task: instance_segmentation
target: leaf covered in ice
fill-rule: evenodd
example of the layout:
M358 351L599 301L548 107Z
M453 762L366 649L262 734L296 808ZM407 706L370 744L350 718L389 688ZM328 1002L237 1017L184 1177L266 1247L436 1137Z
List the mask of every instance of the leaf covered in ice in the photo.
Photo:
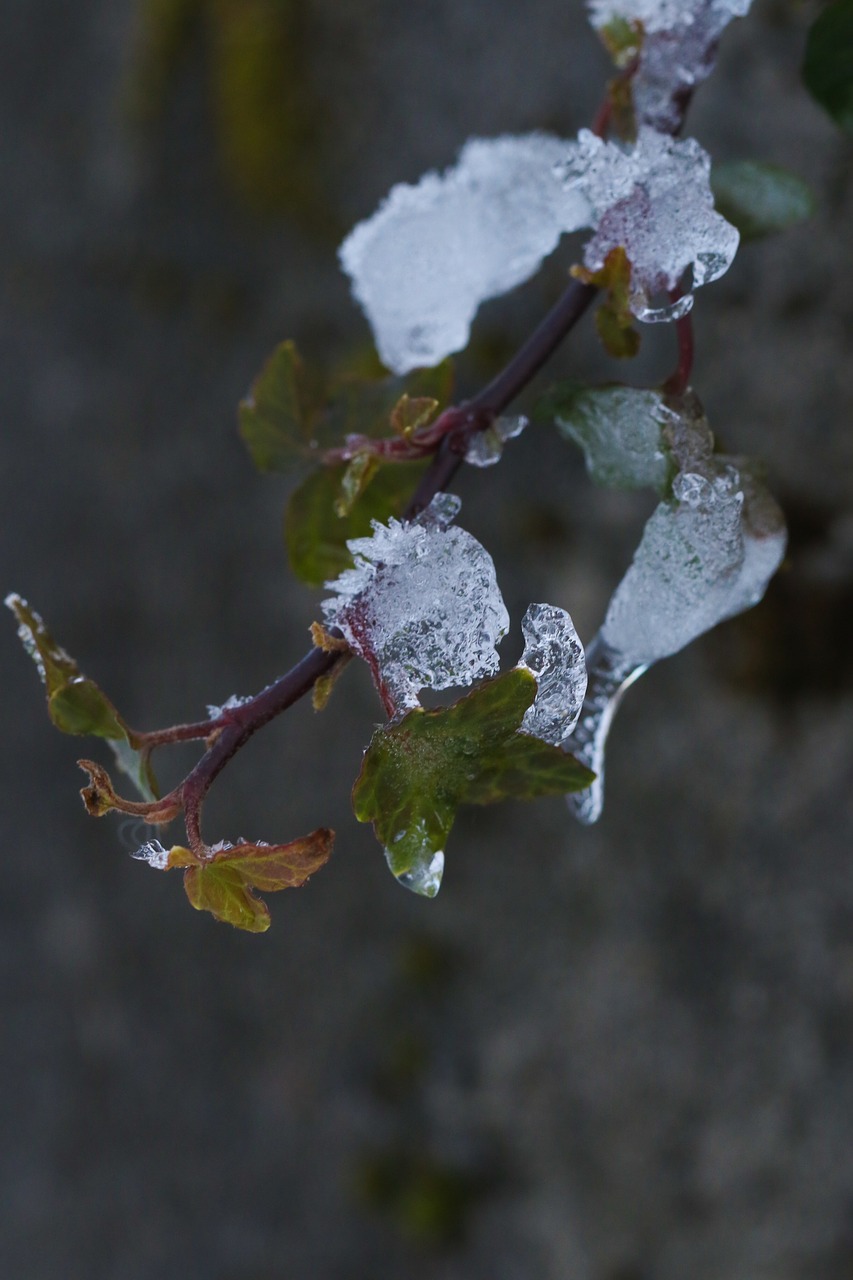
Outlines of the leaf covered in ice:
M783 516L751 461L713 453L711 432L696 398L688 393L681 402L679 412L673 399L665 405L664 440L677 469L670 491L649 518L632 563L612 597L602 627L587 651L589 684L584 706L573 736L573 749L597 776L590 789L570 797L570 806L582 822L596 822L602 808L605 746L612 719L626 689L652 663L674 653L717 624L757 604L785 554L786 536Z
M619 489L650 488L663 493L672 475L672 465L662 439L663 419L661 415L663 396L658 391L615 384L588 387L576 382L564 382L554 387L537 406L537 416L553 420L561 435L580 446L584 453L588 472L596 484Z
M267 893L300 886L327 862L333 847L334 833L326 829L318 829L309 835L283 845L254 844L242 841L233 845L225 843L210 850L210 858L201 858L185 847L177 846L168 851L155 841L143 846L134 856L160 870L184 868L184 890L192 906L199 911L207 911L220 921L250 932L264 932L270 927L270 914L265 902L256 895L256 890Z
M94 681L82 674L76 662L54 639L40 615L20 596L13 593L4 600L18 622L18 635L35 664L45 687L49 715L55 726L66 734L95 736L109 740L119 766L131 779L146 801L154 801L156 786L147 755L137 750L138 740L111 702Z
M657 294L676 289L691 268L694 287L714 279L727 269L737 248L738 234L714 209L708 181L709 159L695 141L674 139L641 129L635 147L605 142L585 129L570 143L542 134L468 141L456 164L442 175L426 174L417 185L397 185L373 217L359 224L342 245L340 259L371 325L382 360L397 373L435 362L467 345L471 322L481 302L508 291L531 276L564 234L588 226L595 232L584 253L584 265L592 274L604 268L609 252L624 247L631 265L631 312L642 320L669 319L690 307L689 295L676 306L653 307Z
M633 55L638 61L631 80L634 114L638 125L650 125L663 132L674 133L682 120L685 99L712 71L720 38L731 20L746 14L752 0L587 0L591 21L619 65L624 67Z
M440 689L467 684L494 673L498 667L497 644L507 632L509 619L496 579L493 561L480 543L464 530L452 526L460 500L441 493L419 517L406 523L391 519L386 526L374 521L372 537L351 539L348 546L356 565L327 584L338 594L322 603L326 623L340 628L353 650L368 663L378 688L396 710L418 705L418 693L422 688Z
M712 168L711 185L717 210L736 227L745 240L755 239L784 230L809 218L815 211L815 198L808 183L789 171L770 163L742 160L723 163Z
M353 792L354 813L361 822L372 822L393 874L405 886L430 898L438 892L444 866L444 850L460 803L489 804L508 797L528 799L571 791L589 784L592 775L563 750L518 730L537 693L536 680L528 670L517 668L477 688L451 707L430 711L415 709L399 721L377 730L366 752Z

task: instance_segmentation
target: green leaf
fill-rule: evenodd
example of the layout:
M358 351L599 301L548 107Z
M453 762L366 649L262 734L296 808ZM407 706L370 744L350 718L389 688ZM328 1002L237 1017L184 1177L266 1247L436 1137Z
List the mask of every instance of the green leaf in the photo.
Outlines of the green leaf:
M372 519L385 523L392 516L399 516L417 486L427 464L419 462L383 465L343 517L337 511L345 467L325 467L312 472L292 494L285 517L285 537L290 563L295 574L308 585L319 586L354 564L346 546L347 540L370 535Z
M156 786L147 758L135 747L135 735L97 684L82 674L76 662L54 639L40 615L15 593L8 595L5 602L17 619L19 638L34 661L46 690L49 715L55 726L66 734L96 736L110 740L118 764L131 778L145 799L155 800Z
M407 887L432 898L440 886L446 842L461 803L490 804L509 796L523 799L584 789L594 776L579 762L559 748L518 732L524 713L534 700L537 682L527 670L517 668L486 683L450 707L431 711L414 710L398 721L375 731L353 790L354 813L361 822L372 822L393 874Z
M310 876L327 862L332 850L334 833L327 829L319 829L307 836L283 845L252 844L244 842L214 850L211 857L203 860L184 847L176 846L169 853L166 868L184 867L184 887L189 901L196 910L208 911L218 920L249 932L264 932L270 927L270 914L265 902L252 891L272 892L302 886Z
M314 371L309 372L291 340L281 344L265 364L246 399L239 406L239 431L257 468L264 472L291 472L306 464L313 465L323 449L343 445L349 436L386 437L393 435L392 415L404 396L423 407L426 400L436 405L446 403L452 391L452 363L447 360L435 368L415 371L405 377L368 377L349 374L326 382Z
M375 454L364 451L355 455L346 468L342 476L339 495L334 504L335 512L338 517L343 518L350 514L356 502L373 479L381 464Z
M630 309L630 286L632 265L622 245L610 250L605 258L603 266L594 272L580 266L572 267L572 274L586 283L592 284L604 292L604 300L597 310L595 316L596 329L607 353L616 358L631 358L637 354L640 344L640 335L634 327L634 317Z
M834 0L818 15L809 32L802 72L805 85L814 98L846 133L853 134L853 0Z
M617 15L599 29L598 33L607 50L617 67L624 68L639 54L643 40L643 28L639 22L631 22Z
M239 406L239 430L256 466L262 471L289 471L297 461L310 454L314 426L319 412L319 396L317 388L310 385L304 365L293 342L285 341L276 348L252 386L250 394Z
M537 405L536 416L554 421L561 435L580 446L585 455L587 470L596 484L619 489L651 488L660 493L667 489L673 473L672 463L662 437L662 414L664 399L660 392L617 384L588 387L568 380L553 387Z
M711 185L717 210L739 230L744 240L756 239L788 228L812 216L815 210L815 200L812 191L802 179L782 168L763 162L743 160L729 162L714 166L711 175Z

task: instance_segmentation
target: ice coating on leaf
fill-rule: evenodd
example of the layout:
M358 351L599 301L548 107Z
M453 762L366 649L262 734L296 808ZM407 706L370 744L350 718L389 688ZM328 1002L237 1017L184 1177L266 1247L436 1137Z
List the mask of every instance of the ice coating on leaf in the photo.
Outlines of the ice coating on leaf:
M665 419L661 392L618 385L575 389L554 407L554 420L561 434L580 446L584 452L587 469L595 483L611 487L629 489L648 487L662 492L671 472L671 464L662 440L662 426Z
M711 435L697 402L687 396L683 408L694 411L679 418L673 409L668 431L674 453L685 467L675 476L671 497L659 504L648 521L631 566L614 593L603 626L588 650L589 689L572 741L573 753L599 776L591 787L569 797L569 806L582 822L594 822L601 815L605 744L613 717L625 691L651 663L674 653L710 628L758 603L785 554L786 536L783 515L749 460L711 454Z
M143 845L131 855L134 859L144 861L154 868L160 870L167 869L170 855L170 851L166 849L157 839Z
M655 298L681 287L689 270L693 289L720 277L730 266L739 244L739 232L715 210L710 184L710 158L694 139L674 139L647 127L640 128L635 146L628 148L600 139L587 130L581 130L576 144L560 172L569 191L580 187L593 209L588 222L596 231L584 249L584 264L592 273L601 270L610 251L622 245L632 266L630 307L637 319L647 322L676 319L693 305L690 292L663 306L652 305Z
M500 416L488 429L476 433L471 440L464 459L471 465L483 468L496 464L501 458L505 441L518 437L528 425L528 419L523 416Z
M583 648L568 612L556 606L545 604L530 604L521 623L526 646L518 665L531 672L537 682L537 692L533 703L526 711L520 727L522 731L556 746L562 746L571 735L581 711L587 686L587 674Z
M381 360L396 373L435 363L467 345L470 324L480 304L526 280L555 248L563 227L566 198L554 174L554 165L565 157L566 144L553 137L538 133L520 137L503 136L492 140L469 140L455 165L442 175L428 173L415 185L397 184L372 218L357 225L340 248L340 260L353 282L353 291L371 322ZM574 226L582 225L585 211L580 197L575 198Z
M460 506L458 498L440 494L419 518L406 523L391 519L387 526L373 521L373 536L349 541L348 546L355 559L355 567L326 584L338 593L322 604L326 624L339 627L353 650L368 662L380 691L384 691L397 711L418 706L418 692L424 688L440 689L467 684L498 671L497 644L506 633L510 621L496 579L493 561L479 542L465 530L449 526Z
M664 132L674 132L680 124L683 113L683 99L712 72L720 37L731 20L746 15L752 0L589 0L588 8L593 26L602 32L620 22L641 26L643 31L637 68L632 78L632 94L637 123L651 125Z

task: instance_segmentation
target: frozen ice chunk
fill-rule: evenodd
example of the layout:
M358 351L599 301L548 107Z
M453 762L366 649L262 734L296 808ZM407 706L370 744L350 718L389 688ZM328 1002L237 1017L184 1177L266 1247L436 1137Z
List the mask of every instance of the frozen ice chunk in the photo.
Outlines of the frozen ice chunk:
M534 701L525 713L521 726L522 731L557 746L562 746L572 733L583 705L587 684L587 675L583 648L569 614L561 608L546 604L530 604L521 623L526 645L519 665L531 672L537 682L537 693Z
M443 850L438 850L433 855L430 861L421 863L410 869L395 876L399 884L417 894L431 898L437 895L442 881L445 863L445 856ZM390 850L386 850L386 859L393 874L393 856Z
M565 157L566 144L544 133L467 142L456 165L442 175L428 173L415 185L397 184L372 218L356 226L340 248L341 263L353 281L353 291L371 322L381 360L396 373L433 364L467 345L470 323L483 300L502 294L530 277L556 246L566 221L583 226L585 211L582 195L567 198L554 173L554 166ZM576 206L573 214L564 212L568 201Z
M154 868L160 870L167 870L170 853L157 839L145 844L131 855L134 859L144 861Z
M672 319L690 308L690 294L660 309L651 305L656 294L677 288L689 267L698 286L725 272L736 251L739 233L715 211L709 184L710 160L694 140L679 141L642 129L634 147L605 142L586 129L571 143L542 134L469 141L455 166L442 175L428 174L416 185L397 185L373 217L357 226L343 243L339 257L370 322L382 360L397 373L437 362L467 345L470 326L479 305L529 279L564 234L589 226L595 230L583 257L588 269L598 271L610 249L623 244L633 265L631 307L640 320Z
M459 507L458 498L440 494L419 518L406 523L391 519L386 527L374 520L372 537L351 540L347 545L355 558L355 567L326 584L338 593L321 605L327 624L339 627L353 649L369 664L378 688L397 712L418 706L418 693L422 688L441 689L466 684L498 670L496 646L508 629L509 619L496 579L493 561L479 542L466 531L449 526Z
M212 720L218 719L231 710L238 708L251 700L251 696L244 696L233 694L221 705L209 704L207 707L208 718Z
M675 140L650 128L640 128L635 146L627 149L615 143L607 142L582 129L575 149L560 171L569 190L579 187L591 203L594 234L584 249L584 263L591 272L601 269L610 250L623 245L632 266L630 308L640 321L651 322L676 319L693 305L690 292L662 306L653 305L655 298L681 287L689 271L693 289L720 277L730 266L739 244L739 232L716 211L710 186L710 158L694 139Z
M638 125L648 124L663 132L672 133L679 127L683 114L684 99L712 70L720 37L730 21L747 13L752 0L588 0L592 25L601 32L619 21L642 26L642 33L637 68L631 80L634 109Z
M785 552L786 538L783 515L748 460L715 455L707 459L700 470L679 472L672 485L672 498L661 503L649 519L632 564L612 598L603 625L588 652L589 688L572 742L575 755L599 775L592 787L568 798L571 809L583 822L594 822L601 813L605 743L613 716L626 689L651 663L673 653L720 622L751 607L761 599Z
M501 416L489 428L474 435L469 444L465 457L466 462L477 467L486 467L496 464L502 456L504 443L508 440L517 437L528 426L528 419L523 416Z

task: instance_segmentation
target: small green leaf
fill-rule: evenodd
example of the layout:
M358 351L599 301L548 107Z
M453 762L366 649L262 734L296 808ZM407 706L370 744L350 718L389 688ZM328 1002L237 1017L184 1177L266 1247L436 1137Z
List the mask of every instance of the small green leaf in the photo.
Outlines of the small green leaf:
M405 886L432 898L437 893L443 868L445 846L460 803L489 804L509 796L525 799L583 789L593 780L591 773L563 750L517 731L536 693L536 679L526 670L517 668L486 683L450 707L431 711L413 710L400 720L376 731L366 753L353 792L354 813L361 822L372 822L393 873Z
M49 715L55 726L66 734L96 736L110 740L118 765L127 773L147 801L155 800L156 784L146 755L136 750L134 734L111 702L95 682L82 674L76 662L54 639L40 615L15 593L8 595L5 602L17 619L19 638L34 661L46 690Z
M598 33L607 50L617 67L624 68L639 54L643 39L643 28L639 22L631 22L617 15L599 29Z
M391 425L396 432L405 439L410 439L418 429L425 425L431 420L439 406L439 401L431 397L425 396L412 397L408 393L404 393L391 412L390 419Z
M620 245L610 250L606 256L603 266L594 272L580 266L572 267L572 274L586 283L594 285L605 293L604 300L596 311L595 322L599 336L608 354L616 358L631 358L637 354L640 344L640 335L634 327L634 317L630 309L630 286L632 266L624 247Z
M350 539L370 535L372 518L384 523L392 516L399 516L417 486L427 463L385 464L373 477L368 487L358 498L346 516L339 516L337 509L345 467L321 468L312 472L292 494L285 517L285 539L292 570L301 580L311 586L319 586L352 565L353 561L345 543Z
M768 163L744 160L728 162L714 166L711 176L711 185L717 210L739 230L744 240L756 239L788 228L812 216L815 210L815 201L812 191L802 179L784 169Z
M317 390L310 387L304 365L292 341L284 341L271 355L252 387L250 394L239 406L239 430L256 466L262 471L289 471L297 461L310 454L312 434L319 410Z
M334 504L335 514L342 519L350 514L354 505L370 483L381 465L376 455L363 450L353 458L344 471L341 481L339 495Z
M169 852L166 868L184 868L184 887L188 898L194 909L208 911L218 920L249 932L264 932L271 926L267 904L252 891L272 892L302 886L310 876L327 862L332 850L334 833L327 829L319 829L307 836L284 845L277 846L242 843L215 850L209 859L203 860L184 847L176 846Z
M805 85L814 98L846 133L853 134L853 0L834 0L820 12L809 32L802 72Z
M567 381L552 388L537 406L536 417L554 420L561 435L579 445L585 454L587 470L596 484L619 489L651 488L660 493L666 491L674 469L662 439L662 418L664 399L660 392L617 384L588 387L576 382Z

